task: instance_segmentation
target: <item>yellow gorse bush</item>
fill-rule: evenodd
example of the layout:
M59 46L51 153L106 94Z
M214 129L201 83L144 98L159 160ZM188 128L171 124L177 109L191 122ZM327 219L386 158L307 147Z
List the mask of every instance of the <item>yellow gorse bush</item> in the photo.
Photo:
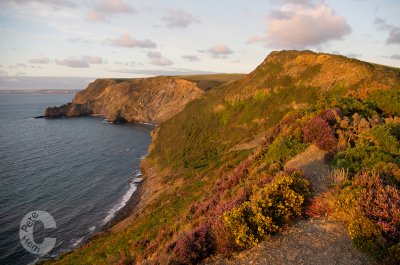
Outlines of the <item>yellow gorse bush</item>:
M241 206L224 213L223 218L226 227L231 231L237 245L242 248L246 248L256 245L263 240L269 235L277 232L293 218L302 214L304 202L310 195L308 180L304 179L301 172L297 172L289 173L283 172L278 174L272 182L266 184L262 187L255 186L249 201L244 202Z

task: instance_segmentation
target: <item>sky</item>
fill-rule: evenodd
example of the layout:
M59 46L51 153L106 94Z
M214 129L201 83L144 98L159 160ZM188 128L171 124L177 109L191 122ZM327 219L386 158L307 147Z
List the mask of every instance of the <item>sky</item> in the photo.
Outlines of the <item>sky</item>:
M34 88L55 89L84 88L92 79L113 77L122 78L201 73L248 73L258 66L271 51L288 49L309 50L343 55L365 61L400 67L400 0L213 0L193 0L189 1L169 0L80 0L0 0L0 89L29 89Z

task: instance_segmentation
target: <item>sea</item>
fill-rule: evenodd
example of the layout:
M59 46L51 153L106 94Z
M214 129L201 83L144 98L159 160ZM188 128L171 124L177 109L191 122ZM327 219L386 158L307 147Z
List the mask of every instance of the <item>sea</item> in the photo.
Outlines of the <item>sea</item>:
M107 223L113 219L118 212L128 201L136 189L136 182L140 180L140 162L146 154L151 140L150 131L155 128L151 125L137 124L110 124L101 117L90 117L47 119L36 119L32 117L43 115L47 106L57 106L71 101L74 95L0 94L0 264L31 264L39 260L54 257L71 250L83 243L86 239L102 230ZM43 257L28 251L22 246L19 234L23 218L31 212L47 211L54 219L56 227L46 228L43 222L36 222L33 228L33 243L40 243L47 237L56 239L54 248Z

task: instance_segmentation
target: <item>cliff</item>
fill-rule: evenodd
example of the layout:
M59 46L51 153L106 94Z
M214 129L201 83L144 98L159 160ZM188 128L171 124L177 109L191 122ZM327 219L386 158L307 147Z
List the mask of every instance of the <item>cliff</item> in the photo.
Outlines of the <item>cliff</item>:
M46 109L44 116L50 118L62 117L63 116L72 117L90 115L102 115L112 122L145 122L157 124L168 119L183 109L186 104L196 99L200 98L204 91L212 87L240 77L240 75L205 75L205 76L171 77L138 78L136 79L98 79L93 82L84 90L77 93L72 102L58 107L50 107Z
M162 122L152 135L153 139L149 154L142 163L145 180L139 205L131 217L76 251L55 262L61 264L85 263L126 264L193 264L205 261L214 264L242 263L240 250L247 261L256 264L279 262L285 264L330 264L338 260L351 264L376 264L363 251L387 264L399 264L400 232L399 212L400 206L400 70L335 55L305 51L283 51L272 53L251 73L237 80L206 89L199 98L188 103L182 111ZM226 258L233 255L233 261Z

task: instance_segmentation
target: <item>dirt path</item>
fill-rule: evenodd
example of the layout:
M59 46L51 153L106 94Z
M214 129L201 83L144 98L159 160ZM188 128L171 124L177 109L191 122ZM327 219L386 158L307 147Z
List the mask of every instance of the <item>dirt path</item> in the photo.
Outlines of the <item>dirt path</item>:
M377 264L369 256L354 249L351 241L347 235L346 229L340 223L333 221L317 220L311 221L300 221L292 226L281 234L270 238L259 245L251 249L238 254L228 259L221 257L214 257L203 264L212 265L235 264L268 264L275 265L279 264L292 265L298 265L302 264L307 265L373 265Z
M326 152L320 149L315 145L311 145L303 152L296 156L285 164L285 169L301 169L304 173L304 174L310 181L315 193L317 194L327 189L329 185L328 184L329 179L328 178L330 173L329 166L325 163L324 159Z
M278 264L291 265L373 265L377 264L371 257L355 249L348 235L346 227L339 221L320 219L313 219L309 220L302 220L289 227L283 232L263 242L258 246L246 251L239 253L228 259L223 257L214 257L203 263L210 265L235 264L267 264L276 265ZM311 144L306 150L289 161L285 166L286 169L302 169L304 173L311 183L316 194L323 192L329 187L329 167L324 161L324 157L326 152Z

